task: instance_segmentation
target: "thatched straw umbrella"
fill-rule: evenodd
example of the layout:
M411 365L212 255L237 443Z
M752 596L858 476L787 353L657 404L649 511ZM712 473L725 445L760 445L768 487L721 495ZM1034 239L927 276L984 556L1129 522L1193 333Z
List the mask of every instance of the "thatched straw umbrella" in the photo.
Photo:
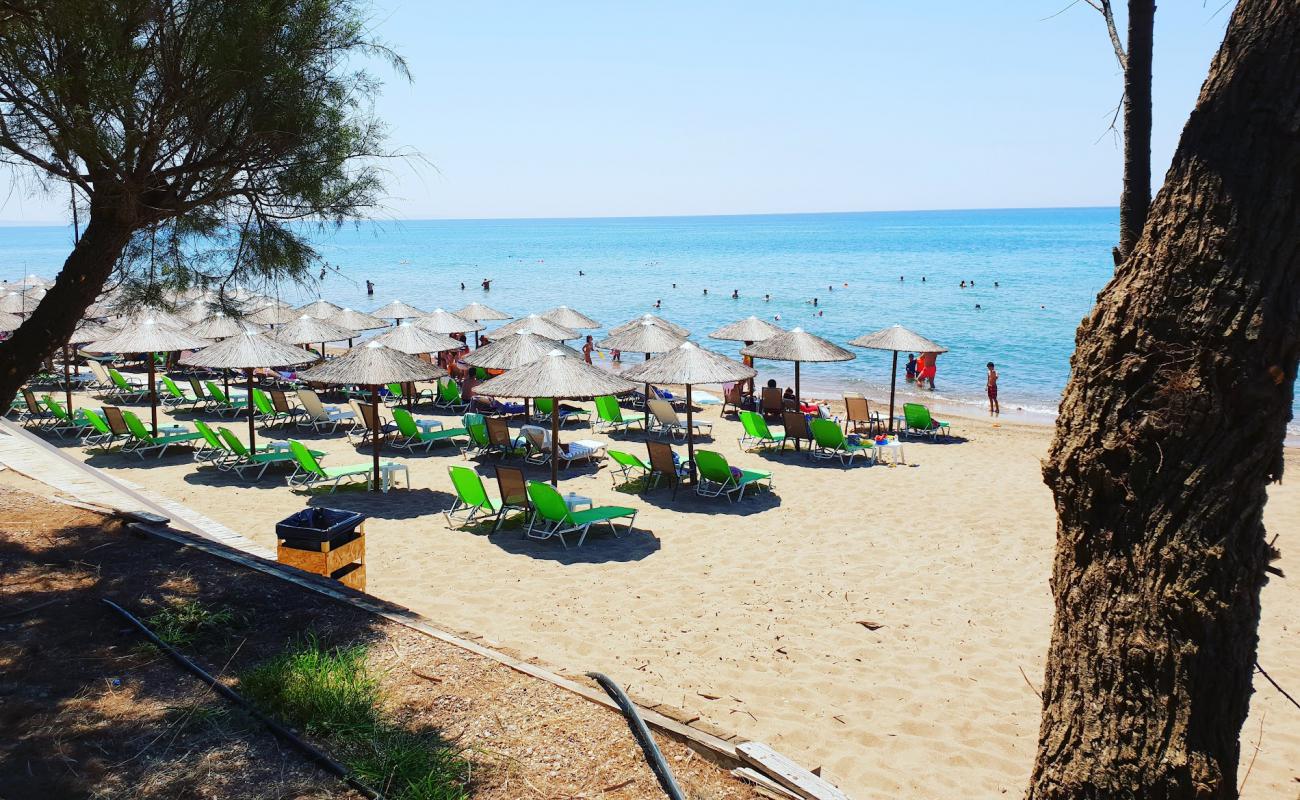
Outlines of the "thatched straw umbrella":
M399 300L395 300L371 312L371 316L387 319L393 319L395 324L403 319L418 318L425 316L426 312Z
M823 338L804 331L797 327L792 330L745 347L741 351L742 355L763 359L794 362L795 399L797 404L802 404L800 389L800 365L804 362L830 362L851 360L855 358L854 354ZM796 450L800 444L796 439Z
M786 332L785 330L755 316L751 316L747 318L724 326L708 334L709 338L721 340L741 341L747 343L760 342Z
M0 332L10 332L15 330L21 326L23 322L22 318L16 314L0 311Z
M152 433L156 436L158 431L154 352L169 352L206 347L210 342L181 330L166 325L150 315L145 313L132 315L115 335L89 344L84 348L90 352L107 353L128 353L141 352L146 354L151 412Z
M330 322L358 333L368 330L374 330L388 327L388 322L374 316L345 307L336 315L328 318ZM352 345L354 336L348 340L349 349Z
M300 314L304 314L321 319L333 321L333 317L343 311L343 307L337 305L322 299L317 300L299 307L297 310Z
M418 326L432 332L440 334L463 334L473 331L475 335L475 346L478 347L478 334L485 326L475 321L471 321L456 314L437 308L415 322Z
M378 342L388 347L410 355L418 355L460 350L463 343L446 335L426 330L415 321L404 321L375 337L374 341ZM406 396L408 409L413 405L413 397Z
M291 307L274 304L265 305L250 313L245 318L250 321L260 324L273 326L286 324L298 319L301 315Z
M628 380L642 380L652 383L664 383L685 384L688 442L688 456L692 484L695 480L692 384L718 384L748 380L756 375L756 370L721 354L702 349L690 342L684 342L661 357L632 367L623 374Z
M889 417L889 430L893 432L897 365L899 351L914 352L932 352L936 353L947 352L946 348L900 325L896 324L887 328L858 337L848 342L849 345L866 349L892 351L891 383Z
M504 325L494 331L494 336L504 336L522 331L532 333L556 341L562 341L580 338L580 334L572 329L553 323L535 314L531 314Z
M567 355L561 349L555 349L539 360L519 367L475 387L475 394L492 397L552 398L551 441L551 481L554 487L558 485L559 401L563 399L584 399L596 396L622 394L635 390L635 385L615 375Z
M542 318L557 325L575 330L590 329L597 329L602 327L601 323L565 305L561 305L540 314Z
M258 333L266 330L266 326L257 324L244 319L233 317L223 314L212 314L186 328L191 334L203 338L217 340L244 333Z
M42 288L48 287L53 285L53 281L44 278L33 273L27 275L15 284L18 286Z
M535 362L558 349L568 356L581 359L581 353L556 341L525 331L520 331L493 339L490 343L466 355L462 360L469 365L485 369L500 370L512 370Z
M472 302L454 313L459 317L476 322L511 320L512 316L479 302ZM475 330L475 348L478 349L480 335L478 330Z
M418 358L383 345L374 339L350 350L341 356L299 373L300 379L328 384L368 386L371 390L372 418L376 424L371 428L373 468L372 491L380 491L379 430L379 386L390 383L435 379L447 374L445 370Z
M645 361L649 361L651 353L663 353L677 349L686 339L667 329L647 320L621 333L609 336L597 345L603 349L637 352L643 352ZM647 412L650 395L650 384L646 382L644 388ZM649 416L647 414L646 435L648 440L650 436Z
M256 452L255 419L253 393L253 369L301 365L313 360L310 354L300 348L277 341L264 333L244 332L229 337L182 360L184 364L213 368L231 368L244 369L246 374L248 430L249 429L249 452Z
M355 332L327 321L299 312L295 312L300 314L298 318L273 331L269 335L278 341L286 344L305 345L312 343L321 343L320 357L325 358L325 342L344 341L353 337Z
M472 302L454 313L461 318L476 321L500 321L514 319L511 315L479 302Z
M681 326L655 315L647 313L628 322L610 329L608 335L612 336L633 329L638 325L644 322L649 322L672 332L683 338L690 336L690 331Z

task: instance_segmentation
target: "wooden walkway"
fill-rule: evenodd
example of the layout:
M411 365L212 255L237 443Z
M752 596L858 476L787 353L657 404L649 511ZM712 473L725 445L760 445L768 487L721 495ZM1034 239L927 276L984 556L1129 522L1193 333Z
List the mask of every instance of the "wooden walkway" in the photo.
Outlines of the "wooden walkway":
M262 558L275 559L274 552L256 544L245 536L194 510L125 479L109 476L70 457L51 444L9 420L0 420L0 463L15 471L51 486L63 494L82 502L134 515L149 515L163 518L173 525L202 537Z

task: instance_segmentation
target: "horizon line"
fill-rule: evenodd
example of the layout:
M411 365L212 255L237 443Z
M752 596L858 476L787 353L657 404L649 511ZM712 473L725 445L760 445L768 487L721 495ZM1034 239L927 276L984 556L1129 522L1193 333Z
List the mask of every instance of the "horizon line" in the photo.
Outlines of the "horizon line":
M820 216L859 214L887 214L1024 211L1081 210L1118 210L1118 205L1087 205L1033 206L997 206L896 209L799 211L747 212L725 212L694 214L665 213L661 214L622 214L571 216L537 216L393 217L372 216L353 220L352 223L371 222L420 222L561 221L664 219L763 217ZM0 220L0 228L42 227L71 227L71 221L41 220Z

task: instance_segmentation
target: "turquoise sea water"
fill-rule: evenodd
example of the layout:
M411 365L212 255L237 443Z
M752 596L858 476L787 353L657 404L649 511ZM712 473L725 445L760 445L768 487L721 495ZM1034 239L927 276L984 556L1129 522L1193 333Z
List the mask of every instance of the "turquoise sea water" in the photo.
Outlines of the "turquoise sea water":
M426 309L456 309L476 299L516 315L567 304L611 327L650 310L689 328L697 340L734 355L740 344L707 340L704 335L725 323L754 313L788 328L796 325L841 343L869 331L898 322L951 348L938 362L936 405L982 407L986 361L998 363L1003 409L1052 415L1067 378L1075 328L1112 272L1110 249L1117 237L1116 209L1084 208L652 218L374 222L318 237L320 250L332 269L318 288L284 287L281 296L295 303L316 297L368 311L398 297ZM0 228L0 278L13 280L28 272L54 276L72 238L66 228ZM888 393L890 354L860 350L856 361L803 366L804 395L831 394L848 387ZM789 380L791 365L760 361L763 376ZM493 279L490 293L478 288L484 276ZM364 293L367 278L377 285L373 298Z

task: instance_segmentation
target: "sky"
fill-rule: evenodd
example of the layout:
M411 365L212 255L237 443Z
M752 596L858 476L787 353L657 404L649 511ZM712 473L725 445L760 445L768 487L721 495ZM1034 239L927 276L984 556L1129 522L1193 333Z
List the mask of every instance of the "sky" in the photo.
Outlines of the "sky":
M629 216L1116 205L1121 183L1121 144L1107 129L1121 94L1121 78L1100 14L1077 0L891 2L886 0L716 0L707 3L658 0L652 3L376 0L371 7L375 35L395 47L410 63L410 84L381 64L372 68L386 83L375 110L390 126L389 145L419 154L419 159L391 163L387 199L377 216L393 219ZM1180 0L1158 6L1155 30L1153 172L1158 186L1232 10L1219 0ZM64 222L66 198L35 195L29 183L0 172L0 222Z

